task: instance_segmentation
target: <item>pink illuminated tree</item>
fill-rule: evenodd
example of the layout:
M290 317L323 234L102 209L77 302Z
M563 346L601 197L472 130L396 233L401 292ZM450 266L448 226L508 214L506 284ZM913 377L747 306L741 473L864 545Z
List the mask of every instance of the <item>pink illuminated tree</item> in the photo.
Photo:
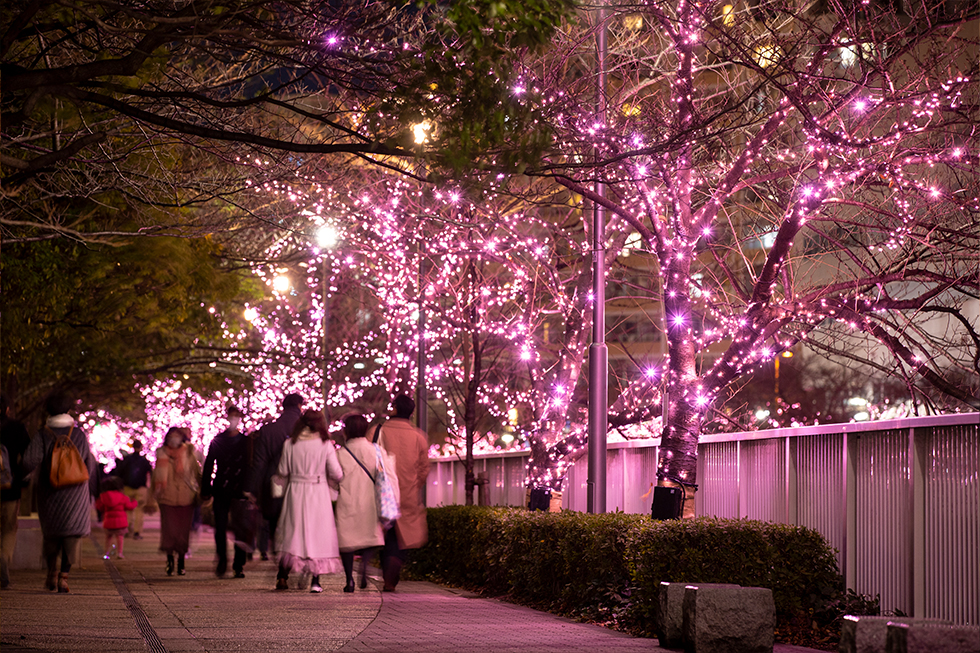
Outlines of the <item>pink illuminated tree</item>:
M976 6L931 1L903 8L873 3L712 2L666 1L606 6L610 43L603 111L597 111L594 11L567 25L544 53L518 51L517 64L504 75L470 64L450 46L438 82L420 87L432 145L413 149L414 161L392 156L378 161L391 173L351 165L342 176L308 164L292 177L256 181L253 201L239 204L277 228L244 227L261 235L250 255L265 284L283 269L295 281L291 289L256 302L252 331L242 336L238 365L272 388L291 381L316 389L327 371L326 405L380 412L391 393L414 384L416 351L422 341L436 402L445 402L446 427L464 441L517 408L517 425L531 451L528 485L560 489L569 464L582 455L587 440L583 374L591 326L591 207L606 208L610 281L641 278L628 291L650 308L646 315L665 343L662 358L609 339L626 354L632 368L618 380L608 421L614 429L661 419L660 483L696 485L698 439L751 374L785 351L808 352L903 382L924 409L941 394L951 409L980 406L980 335L977 330L980 237L978 189L978 28ZM454 65L515 105L537 143L552 139L543 158L523 161L498 144L479 153L466 179L446 184L432 171L458 169L460 160L445 154L452 139L458 140L456 88L445 83ZM334 249L316 249L313 233L326 224L339 232ZM422 339L417 328L420 307L428 320ZM613 258L628 246L631 260ZM331 325L324 348L321 324Z
M825 2L804 7L791 2L730 3L680 1L609 6L610 49L605 117L595 112L594 42L586 28L571 28L544 59L528 59L515 93L538 110L555 135L555 151L527 174L548 178L609 212L609 238L632 235L654 281L649 296L660 303L667 355L662 378L638 377L623 388L610 416L612 426L642 421L665 412L658 472L662 484L696 485L697 441L713 412L751 372L782 352L802 347L903 379L921 399L925 386L937 389L962 407L978 406L980 339L976 327L978 266L977 34L977 8L965 3L927 2L900 8L894 4ZM532 468L560 470L570 450L580 451L584 436L570 438L544 427L539 446L532 445ZM593 191L595 179L606 184L605 198Z

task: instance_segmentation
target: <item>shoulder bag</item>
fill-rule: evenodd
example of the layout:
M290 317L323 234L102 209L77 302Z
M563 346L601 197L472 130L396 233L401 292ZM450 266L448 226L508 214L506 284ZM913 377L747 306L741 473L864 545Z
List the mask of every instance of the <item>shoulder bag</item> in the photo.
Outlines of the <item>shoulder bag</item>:
M374 486L378 517L384 528L389 528L400 516L400 509L392 485L385 472L382 452L379 446L374 444L378 463L378 469L376 474L372 475L365 465L360 461L346 445L343 447L371 480Z

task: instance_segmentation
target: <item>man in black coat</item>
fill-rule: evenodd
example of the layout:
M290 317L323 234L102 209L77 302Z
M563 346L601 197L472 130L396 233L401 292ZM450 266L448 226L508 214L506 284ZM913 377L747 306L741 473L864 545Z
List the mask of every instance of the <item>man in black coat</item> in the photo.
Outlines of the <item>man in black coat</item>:
M280 416L274 421L261 427L255 436L253 461L246 484L248 495L253 500L259 502L263 516L268 522L270 539L274 548L276 527L282 509L283 501L282 497L272 497L271 480L277 470L285 441L290 437L295 426L302 414L303 396L292 392L284 398L282 404L283 410Z
M217 559L216 576L223 577L227 570L227 534L230 515L235 512L236 521L241 521L245 516L240 504L244 498L244 491L249 455L247 437L238 429L244 414L236 407L230 404L226 411L229 427L217 435L210 444L202 472L201 495L203 500L213 499L214 531ZM248 552L242 545L248 545L247 534L235 532L233 569L235 578L244 578L243 571ZM243 524L237 522L234 529L243 531Z
M135 438L132 444L134 451L121 458L112 474L121 478L123 482L123 494L137 502L137 508L133 510L127 510L128 524L128 531L136 540L143 539L141 534L144 521L143 507L146 505L148 497L148 485L152 471L152 465L142 453L143 443Z

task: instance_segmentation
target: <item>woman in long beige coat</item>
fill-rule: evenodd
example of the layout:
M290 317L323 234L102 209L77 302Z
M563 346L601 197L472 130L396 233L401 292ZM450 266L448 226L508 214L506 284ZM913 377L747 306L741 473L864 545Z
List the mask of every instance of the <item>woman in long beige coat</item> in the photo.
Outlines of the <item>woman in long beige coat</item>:
M384 538L377 510L374 481L378 471L377 447L365 438L368 426L367 420L361 415L351 415L344 420L346 443L338 453L338 459L345 474L340 482L336 510L338 540L346 578L345 592L353 592L355 588L353 573L354 559L358 554L361 558L360 585L362 589L367 587L367 563L373 556L377 548L383 545Z

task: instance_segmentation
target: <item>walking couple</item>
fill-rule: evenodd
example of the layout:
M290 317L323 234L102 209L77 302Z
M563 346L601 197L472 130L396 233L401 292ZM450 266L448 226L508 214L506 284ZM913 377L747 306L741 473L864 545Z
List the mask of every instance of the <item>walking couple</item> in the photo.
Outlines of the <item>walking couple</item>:
M312 574L311 592L321 592L320 575L344 570L346 578L345 593L356 590L353 572L355 557L361 556L360 587L367 587L366 566L380 547L385 591L394 591L409 551L425 544L427 540L425 508L420 496L428 471L428 445L426 436L408 421L416 407L408 395L400 395L394 399L394 416L372 431L373 438L368 439L368 423L362 415L350 415L344 421L345 445L339 450L330 442L324 416L320 411L307 410L297 419L288 438L283 441L278 463L266 482L251 485L270 499L274 498L273 486L283 487L281 510L275 525L270 524L280 557L276 589L287 589L290 572ZM401 517L386 531L381 527L375 497L375 479L379 468L378 449L373 440L377 440L394 459L400 494ZM333 508L333 492L336 496L336 517Z

